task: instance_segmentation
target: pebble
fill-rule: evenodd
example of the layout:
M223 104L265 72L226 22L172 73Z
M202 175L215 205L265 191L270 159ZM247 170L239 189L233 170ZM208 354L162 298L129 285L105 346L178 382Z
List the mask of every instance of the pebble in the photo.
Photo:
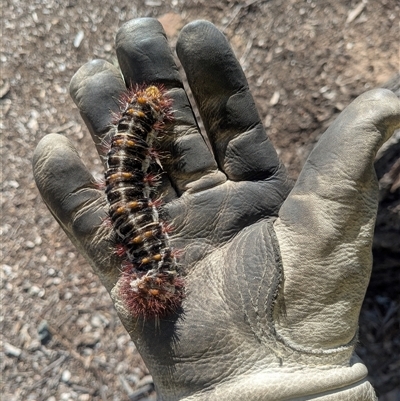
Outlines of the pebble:
M25 244L26 248L31 249L33 249L35 247L35 243L31 241L27 240L29 241L25 241Z
M7 235L12 228L13 227L9 224L5 224L0 227L0 235ZM5 183L4 184L5 186Z
M73 44L75 48L79 48L80 45L84 37L84 33L81 29L77 34L74 40Z
M157 7L162 5L162 1L160 0L145 0L145 5L151 7Z
M5 274L5 275L10 276L12 273L12 267L6 264L2 264L2 269Z
M34 285L32 285L29 289L29 294L34 295L38 295L41 291L41 290L38 286Z
M269 103L271 107L272 106L275 106L279 101L280 97L280 93L279 91L275 91L271 98Z
M68 393L62 393L60 396L60 400L63 401L68 401L73 400L72 394Z
M98 315L94 315L93 317L92 315L91 321L91 325L96 328L102 327L102 321Z
M19 188L19 186L20 186L18 182L14 180L8 180L10 181L5 181L4 184L5 187L8 186L15 189Z
M39 115L39 114L36 110L32 110L31 112L31 116L27 124L27 127L32 134L35 134L38 130L39 127L37 119Z
M22 350L6 342L4 344L4 351L7 356L16 357L20 357Z
M62 381L66 383L68 383L70 381L71 377L72 376L70 371L69 370L65 370L62 372L61 379Z
M37 329L39 339L42 345L46 345L50 341L52 337L48 324L46 320L42 320Z
M71 299L73 295L71 292L66 292L64 296L64 299L67 300Z

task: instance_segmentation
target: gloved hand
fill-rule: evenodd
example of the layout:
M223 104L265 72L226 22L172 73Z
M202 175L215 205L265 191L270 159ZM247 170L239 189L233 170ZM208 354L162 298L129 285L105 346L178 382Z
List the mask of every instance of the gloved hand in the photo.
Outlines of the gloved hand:
M130 316L118 294L121 261L115 252L110 228L100 223L107 215L106 199L69 140L60 135L47 135L37 147L33 163L36 182L46 204L72 241L89 262L110 293L120 317L152 374L160 400L284 400L294 399L353 400L374 400L375 396L364 366L354 353L357 336L358 318L371 270L371 246L377 203L377 184L373 166L374 154L400 124L400 103L389 90L375 90L362 95L347 107L322 137L307 161L292 191L284 169L264 131L242 70L224 37L212 24L203 21L190 23L182 31L177 43L177 51L201 114L212 150L208 148L200 133L161 26L155 19L140 19L128 22L119 30L116 41L120 70L105 61L97 60L84 65L72 79L70 91L101 155L113 112L119 111L117 99L127 86L137 83L162 83L172 99L175 124L167 150L171 156L165 160L164 211L175 228L170 241L175 248L185 250L181 260L185 274L186 292L182 313L161 318L156 326L154 320L139 321Z

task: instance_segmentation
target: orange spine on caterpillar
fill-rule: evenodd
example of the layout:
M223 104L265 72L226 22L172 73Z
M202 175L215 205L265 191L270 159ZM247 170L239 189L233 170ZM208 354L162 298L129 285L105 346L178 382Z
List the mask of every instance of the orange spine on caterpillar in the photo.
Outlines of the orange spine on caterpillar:
M120 112L114 116L114 133L111 138L110 148L107 155L107 166L105 174L105 191L109 205L109 216L115 233L119 243L116 247L116 253L123 258L120 296L128 311L137 318L157 318L169 315L178 311L184 297L184 283L179 274L176 258L177 253L170 246L171 225L161 219L161 203L157 190L161 182L162 167L156 148L159 136L163 134L165 123L172 122L171 101L165 94L165 90L159 86L152 85L145 87L137 86L124 93L120 101Z

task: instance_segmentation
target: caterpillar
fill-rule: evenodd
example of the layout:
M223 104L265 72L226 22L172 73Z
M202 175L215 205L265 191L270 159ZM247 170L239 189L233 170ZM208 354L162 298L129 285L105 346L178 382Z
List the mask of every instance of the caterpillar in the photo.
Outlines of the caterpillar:
M115 117L109 151L106 158L105 185L105 192L108 203L109 218L118 243L116 253L123 258L120 289L120 296L127 310L136 318L160 318L177 312L184 297L184 283L179 271L175 253L170 244L170 225L161 218L161 202L158 192L163 171L159 156L156 149L159 137L163 135L166 123L172 121L171 101L166 95L163 87L152 85L145 87L133 87L123 94L120 100L120 112Z

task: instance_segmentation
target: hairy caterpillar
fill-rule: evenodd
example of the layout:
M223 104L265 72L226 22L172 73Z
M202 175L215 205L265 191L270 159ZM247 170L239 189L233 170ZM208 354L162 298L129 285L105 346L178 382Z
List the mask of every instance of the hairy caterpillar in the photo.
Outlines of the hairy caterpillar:
M117 253L124 258L120 291L121 298L129 312L137 318L157 318L166 316L177 311L184 297L184 286L182 278L178 274L177 262L169 240L170 227L160 216L161 203L157 191L161 181L162 167L156 150L157 138L162 134L166 122L171 121L171 100L167 98L162 87L152 85L145 87L136 87L129 90L120 98L120 112L115 119L114 130L107 158L105 177L105 191L109 205L109 215L113 229L118 239Z

